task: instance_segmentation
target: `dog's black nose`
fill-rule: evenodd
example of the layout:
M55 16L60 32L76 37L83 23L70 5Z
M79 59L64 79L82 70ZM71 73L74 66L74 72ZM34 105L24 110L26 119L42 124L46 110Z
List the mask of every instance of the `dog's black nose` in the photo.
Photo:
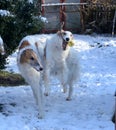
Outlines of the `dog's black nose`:
M66 41L69 41L69 38L66 38Z
M40 67L40 71L44 70L42 69L44 68Z

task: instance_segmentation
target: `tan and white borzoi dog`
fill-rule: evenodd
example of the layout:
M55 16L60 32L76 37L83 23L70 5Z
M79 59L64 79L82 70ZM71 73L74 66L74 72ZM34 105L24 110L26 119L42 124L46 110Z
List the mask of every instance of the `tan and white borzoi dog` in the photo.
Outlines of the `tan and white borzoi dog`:
M43 118L44 114L43 105L43 97L42 86L41 81L42 75L41 71L43 71L43 67L41 63L41 59L40 59L43 54L42 49L43 51L45 40L45 38L42 39L43 35L40 39L39 35L29 35L31 36L27 36L22 39L19 45L19 51L17 55L17 63L22 76L23 76L27 83L31 86L33 93L34 96L36 100L37 106L38 104L39 116L37 117L42 118ZM40 49L39 51L41 54L38 53L38 49ZM39 44L39 48L38 46Z
M74 48L70 47L68 43L72 41L73 40L73 36L71 32L62 30L60 31L59 31L46 41L45 54L45 74L44 78L45 82L45 95L48 95L49 93L49 87L50 75L54 75L57 76L60 82L63 87L63 91L66 92L67 90L67 85L69 88L68 97L65 99L70 100L72 95L73 89L74 80L75 82L79 77L79 60L77 56L78 55L76 50Z

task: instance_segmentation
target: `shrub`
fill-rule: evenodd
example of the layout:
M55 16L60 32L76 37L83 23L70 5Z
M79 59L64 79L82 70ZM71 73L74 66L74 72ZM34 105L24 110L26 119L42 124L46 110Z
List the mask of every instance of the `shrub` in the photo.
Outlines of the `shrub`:
M33 3L29 3L28 0L20 0L16 1L12 0L1 0L0 3L0 7L2 10L6 10L10 12L9 13L4 15L0 15L0 35L2 36L4 43L5 41L6 47L7 56L4 57L0 56L1 66L0 64L0 69L4 68L5 60L5 58L13 52L17 47L21 39L25 36L31 34L40 33L44 24L39 18L38 16L39 12L39 8L37 2L37 0L33 0L35 1Z

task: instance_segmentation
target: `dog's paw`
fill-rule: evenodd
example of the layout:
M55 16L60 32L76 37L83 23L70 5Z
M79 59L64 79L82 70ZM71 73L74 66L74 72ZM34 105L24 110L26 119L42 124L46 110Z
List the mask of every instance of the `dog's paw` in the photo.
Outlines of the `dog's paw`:
M49 94L48 93L44 93L45 96L49 96Z
M38 119L43 119L45 117L42 115L38 114Z
M71 99L72 98L68 97L67 96L66 101L71 101Z

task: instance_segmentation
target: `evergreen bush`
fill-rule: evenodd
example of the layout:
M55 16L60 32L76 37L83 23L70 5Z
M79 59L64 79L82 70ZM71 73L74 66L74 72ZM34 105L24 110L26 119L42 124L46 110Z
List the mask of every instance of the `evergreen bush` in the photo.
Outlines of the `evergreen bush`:
M6 45L5 50L6 48L7 55L3 57L3 56L0 55L0 60L1 64L0 65L0 69L4 68L5 61L6 57L12 53L17 47L20 41L24 36L32 34L40 33L44 24L39 18L38 14L39 14L38 0L33 0L33 3L28 1L29 0L16 0L18 1L10 0L1 0L0 3L0 10L6 10L10 13L3 15L0 14L0 35L2 36L3 40L4 41Z

